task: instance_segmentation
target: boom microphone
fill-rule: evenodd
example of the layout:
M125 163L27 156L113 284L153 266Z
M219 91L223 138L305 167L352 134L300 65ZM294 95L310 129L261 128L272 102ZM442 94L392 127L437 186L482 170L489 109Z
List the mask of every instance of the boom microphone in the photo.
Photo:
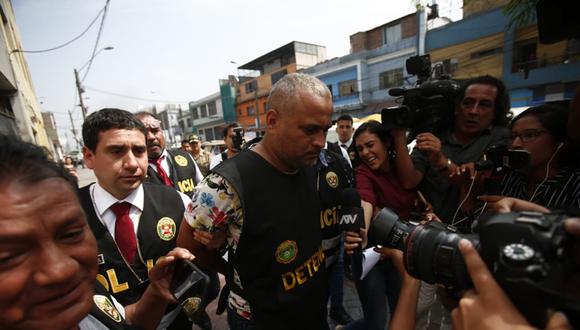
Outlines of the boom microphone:
M356 189L352 188L347 188L342 191L341 196L341 207L339 212L340 218L339 227L344 231L349 231L358 232L360 228L364 227L364 212L361 206L361 200L359 195Z

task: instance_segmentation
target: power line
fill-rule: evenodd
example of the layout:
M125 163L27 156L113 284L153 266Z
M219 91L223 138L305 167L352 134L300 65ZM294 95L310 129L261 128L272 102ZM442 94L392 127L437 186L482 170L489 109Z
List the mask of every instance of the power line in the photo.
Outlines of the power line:
M103 9L103 13L99 29L91 57L86 71L81 80L81 82L84 82L91 68L92 64L93 61L96 55L97 50L100 39L104 25L105 20L109 3L110 3L110 0L106 0L106 3L104 8Z
M167 103L188 103L191 101L180 101L172 100L152 99L139 97L122 94L108 91L106 91L91 87L85 85L86 89L89 90L100 93L119 97L123 98L139 100L144 101L154 102Z
M18 49L12 51L14 52L29 53L41 53L53 51L64 47L79 39L80 38L85 35L92 26L97 20L101 14L105 9L106 8L102 8L88 26L81 34L69 41L65 42L65 43L58 46L47 49L41 50L22 50Z

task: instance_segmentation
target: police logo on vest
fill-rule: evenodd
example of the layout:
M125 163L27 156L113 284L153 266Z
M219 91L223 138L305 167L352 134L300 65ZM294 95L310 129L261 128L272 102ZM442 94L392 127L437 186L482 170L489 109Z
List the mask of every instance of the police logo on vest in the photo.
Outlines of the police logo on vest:
M188 164L188 162L186 158L180 155L178 155L174 157L175 162L180 166L187 166Z
M100 295L94 295L93 300L96 306L105 314L109 317L116 322L121 322L122 319L120 314L114 305L106 296Z
M283 242L277 247L275 255L278 263L287 264L291 262L295 259L298 252L297 243L294 241L288 240Z
M175 237L176 229L176 225L172 218L166 217L162 217L157 223L157 233L160 238L165 241L169 241Z

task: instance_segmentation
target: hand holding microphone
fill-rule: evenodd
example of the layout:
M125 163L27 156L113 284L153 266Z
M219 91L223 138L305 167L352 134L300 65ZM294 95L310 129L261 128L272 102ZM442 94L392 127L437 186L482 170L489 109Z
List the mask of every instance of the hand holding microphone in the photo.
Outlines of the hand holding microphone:
M345 251L347 254L351 254L362 249L361 245L366 238L366 234L364 228L364 211L361 205L360 197L355 188L346 188L341 195L341 207L339 211L339 225L342 231L346 231L345 242Z

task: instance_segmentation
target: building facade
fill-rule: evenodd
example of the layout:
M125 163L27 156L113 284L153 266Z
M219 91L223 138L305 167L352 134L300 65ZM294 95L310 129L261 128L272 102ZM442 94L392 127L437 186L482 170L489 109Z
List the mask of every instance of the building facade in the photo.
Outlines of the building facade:
M11 2L7 0L0 0L0 16L2 23L0 37L0 133L3 134L19 136L22 140L45 147L55 156L52 142L47 136L42 117L39 103L35 94L33 83L27 63L23 53L20 38L20 34L17 28Z
M503 12L503 6L508 1L490 0L481 2L472 1L464 8L465 18L461 20L427 32L426 41L426 51L431 54L431 59L434 64L441 64L454 79L461 80L487 74L500 78L504 81L511 97L512 107L518 110L549 101L565 101L571 99L574 89L580 82L580 42L576 40L566 40L551 44L541 44L538 40L538 30L535 23L523 27L507 29L509 21Z
M220 92L216 92L197 101L190 102L188 106L189 110L182 111L179 120L179 124L182 129L185 138L192 134L198 135L202 141L209 141L223 138L221 131L224 125L224 113L222 105L222 98Z
M57 160L63 159L64 154L62 146L59 139L57 126L53 112L43 112L41 113L43 120L44 126L48 137L52 144L52 147L54 151L54 155Z
M416 55L422 47L418 36L426 30L424 10L415 14L411 14L366 31L356 33L350 36L351 54L333 59L301 71L316 76L327 84L333 95L334 112L333 120L343 114L348 114L354 117L360 117L379 112L382 108L395 105L395 98L388 94L389 88L409 87L415 82L414 78L408 76L405 67L405 60L411 56Z
M326 48L323 46L294 41L257 58L239 67L237 72L244 72L239 77L239 82L236 100L236 115L237 119L243 127L250 131L262 131L265 123L265 116L267 104L267 99L272 85L285 75L314 65L318 63L323 62L326 58Z

